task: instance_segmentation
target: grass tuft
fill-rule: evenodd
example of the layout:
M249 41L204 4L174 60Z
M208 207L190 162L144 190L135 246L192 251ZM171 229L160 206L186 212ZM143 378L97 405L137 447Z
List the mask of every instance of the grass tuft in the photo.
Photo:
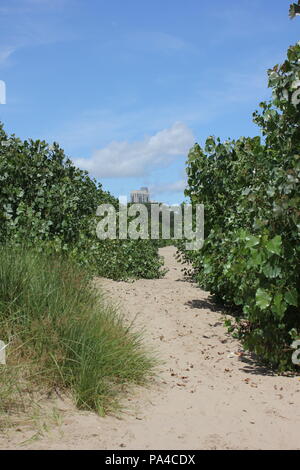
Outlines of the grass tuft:
M103 293L93 286L85 271L70 261L57 256L50 257L26 248L12 248L3 245L0 249L0 339L10 343L7 349L7 365L0 365L0 413L2 417L14 411L24 408L24 396L31 390L50 390L58 388L62 390L71 391L77 406L82 409L94 410L102 415L118 407L118 399L127 383L135 383L142 384L152 375L156 361L152 355L143 348L140 335L127 326L115 307L107 301Z

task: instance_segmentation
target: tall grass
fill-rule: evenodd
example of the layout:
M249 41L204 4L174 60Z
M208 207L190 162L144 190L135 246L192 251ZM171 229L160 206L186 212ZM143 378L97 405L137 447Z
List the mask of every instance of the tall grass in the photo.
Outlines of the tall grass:
M140 335L125 325L124 321L117 311L99 290L93 287L86 273L68 260L58 257L50 257L25 248L12 248L3 245L0 249L0 339L10 343L7 349L7 365L0 365L0 411L7 412L12 408L13 398L22 395L22 388L39 387L67 389L71 391L79 408L95 410L102 415L117 406L119 394L127 383L143 383L153 372L155 361L151 354L143 349ZM16 377L13 386L12 376Z

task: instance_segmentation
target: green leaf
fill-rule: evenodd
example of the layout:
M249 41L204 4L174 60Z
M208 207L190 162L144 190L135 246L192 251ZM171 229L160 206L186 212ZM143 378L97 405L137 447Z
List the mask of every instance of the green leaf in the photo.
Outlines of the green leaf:
M251 256L249 259L249 265L253 267L257 267L263 264L265 260L265 256L263 256L263 254L261 250L253 249L251 249Z
M263 310L270 306L271 300L272 299L271 296L267 290L259 288L256 293L256 305L259 307Z
M282 319L287 308L287 304L286 303L283 299L283 295L281 293L277 293L274 297L272 304L272 312L276 314L276 316L280 319Z
M298 294L296 288L294 288L290 290L285 294L285 299L288 304L297 307L298 305Z
M259 244L260 239L254 236L247 236L246 239L246 246L249 248L251 248Z
M280 235L278 235L276 236L268 242L267 241L266 247L269 252L273 254L275 254L279 256L281 255L282 240Z
M292 20L296 15L300 15L300 6L299 1L297 5L296 3L291 4L289 12L289 16Z
M278 266L273 266L269 263L265 265L262 270L265 276L268 278L272 279L277 277L280 276L281 272L282 272L280 267Z

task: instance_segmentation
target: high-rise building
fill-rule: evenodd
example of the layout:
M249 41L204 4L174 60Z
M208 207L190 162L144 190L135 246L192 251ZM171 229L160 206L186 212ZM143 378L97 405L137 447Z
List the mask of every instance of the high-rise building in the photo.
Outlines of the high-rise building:
M149 191L147 187L141 187L141 189L140 190L136 190L131 192L131 202L134 203L146 203L150 202L150 195Z

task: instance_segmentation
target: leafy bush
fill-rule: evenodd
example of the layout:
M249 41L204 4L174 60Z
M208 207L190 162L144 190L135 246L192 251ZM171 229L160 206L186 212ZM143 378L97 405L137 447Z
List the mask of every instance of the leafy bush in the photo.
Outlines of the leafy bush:
M159 245L156 241L137 239L139 240L106 240L99 244L94 255L95 259L95 263L99 263L97 273L102 276L117 280L121 279L125 280L129 277L134 278L139 278L152 279L160 277L164 275L165 271L162 267L163 263L162 257L158 256L158 251Z
M116 406L119 393L126 384L132 382L142 383L151 373L155 361L141 348L140 335L127 326L117 311L107 300L98 288L93 288L84 270L80 269L77 265L58 256L47 256L36 251L19 247L13 249L1 246L0 251L0 336L5 342L9 341L7 366L1 365L0 412L10 412L14 401L13 397L18 395L18 387L22 384L23 389L32 390L37 383L39 391L44 383L47 391L57 387L71 391L78 406L85 409L93 409L102 414ZM15 370L18 380L13 384L12 379Z
M115 278L115 279L133 277L157 278L162 275L160 268L162 263L158 255L158 245L149 240L124 241L100 240L96 237L96 227L99 220L96 216L97 207L101 204L109 203L117 207L118 201L110 194L102 189L102 185L89 177L88 173L75 167L56 142L51 148L45 141L22 141L14 136L8 137L0 124L0 243L8 242L12 245L27 243L28 245L50 253L54 252L65 253L95 274Z
M223 143L212 136L207 139L204 152L197 143L190 152L187 163L188 185L186 195L190 197L192 203L203 203L205 207L205 241L203 249L198 252L185 252L181 243L184 258L192 262L195 269L195 275L199 283L222 300L241 309L240 319L237 326L237 331L246 348L256 353L271 365L283 370L292 368L290 343L300 336L300 313L299 309L300 279L300 209L299 183L300 179L300 107L297 92L300 88L300 42L289 48L286 61L269 71L269 85L273 90L273 100L268 103L260 103L262 113L254 112L254 121L262 128L264 142L259 137L230 140Z

